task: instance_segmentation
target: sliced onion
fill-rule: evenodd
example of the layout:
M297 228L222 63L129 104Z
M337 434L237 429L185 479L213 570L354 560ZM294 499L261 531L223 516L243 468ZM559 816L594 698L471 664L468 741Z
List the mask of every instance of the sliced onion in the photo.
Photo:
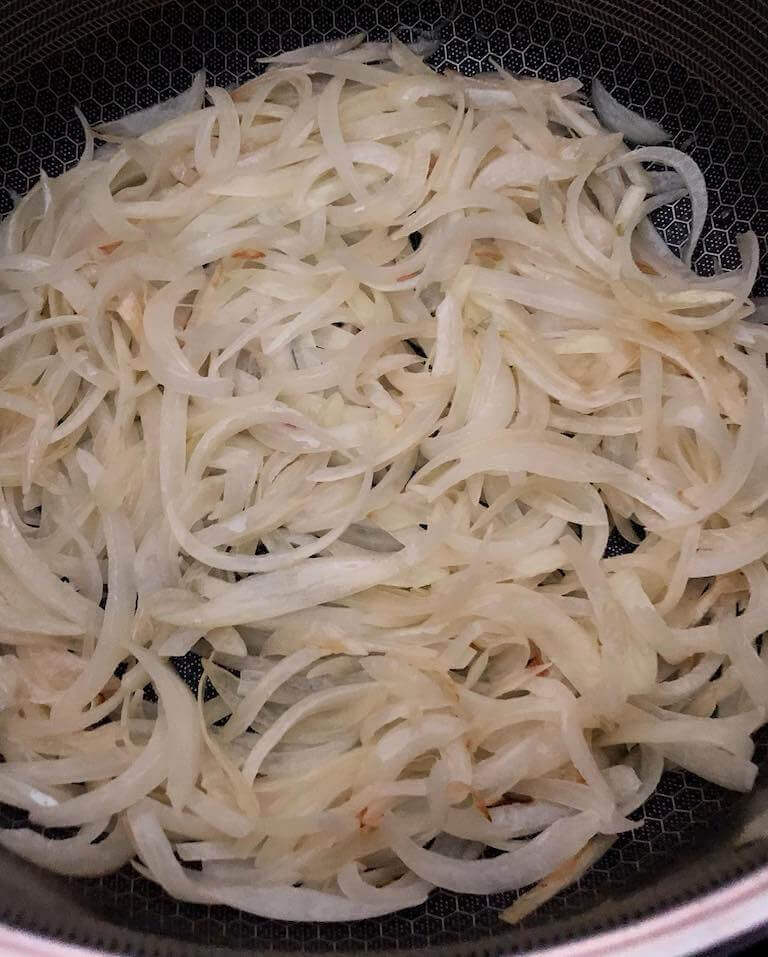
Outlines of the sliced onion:
M433 73L422 59L436 44L366 43L358 35L290 52L238 89L211 88L202 108L202 73L183 96L96 131L111 149L96 151L85 120L86 148L77 166L59 178L45 177L15 206L0 235L0 753L0 800L28 812L34 825L80 828L75 836L54 842L29 827L0 834L0 844L60 873L96 876L126 863L180 899L289 920L356 920L422 904L432 886L486 895L538 883L511 916L541 903L601 854L658 786L666 760L733 790L748 790L756 778L751 735L766 718L768 656L756 639L768 630L767 335L749 298L761 258L755 234L740 236L741 269L700 278L666 249L647 215L688 190L694 208L689 259L707 211L704 179L688 155L657 147L627 151L614 127L634 142L662 142L663 130L622 108L596 82L593 95L604 126L578 98L579 81ZM617 557L606 548L613 530L637 547Z
M56 873L79 877L98 877L108 875L121 867L133 856L133 849L122 820L104 839L95 844L81 835L63 840L49 838L29 829L0 829L0 845L34 864Z
M686 265L690 266L693 254L703 231L708 207L708 194L704 177L695 161L680 151L672 148L654 147L644 147L627 154L618 161L614 161L613 165L624 165L628 162L653 162L672 167L682 178L689 194L692 207L692 219L690 235L686 244L683 259Z
M591 96L597 115L604 127L620 133L629 141L637 144L651 146L667 141L670 137L658 123L648 120L623 106L608 91L596 76L592 81Z
M359 33L341 39L316 43L284 52L274 56L259 58L256 62L265 63L294 64L302 64L316 57L334 57L355 49L364 41L365 34Z
M184 115L200 109L203 99L205 84L205 71L200 70L195 74L191 85L183 92L147 108L126 115L120 119L98 125L95 129L96 135L122 138L131 137L139 137L152 130Z
M421 848L408 838L396 838L393 844L396 853L416 874L424 879L460 893L495 893L528 885L552 872L579 849L596 833L598 826L596 817L589 812L557 821L522 847L492 859L471 862L455 860Z

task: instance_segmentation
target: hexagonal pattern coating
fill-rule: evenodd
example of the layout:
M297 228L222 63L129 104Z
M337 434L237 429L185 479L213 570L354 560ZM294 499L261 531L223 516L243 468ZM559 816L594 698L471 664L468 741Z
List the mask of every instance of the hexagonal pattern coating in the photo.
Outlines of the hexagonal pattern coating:
M489 68L493 57L513 71L554 80L576 75L586 82L596 75L625 104L662 123L676 146L691 154L703 168L710 194L710 218L693 262L707 275L740 264L734 236L750 227L759 234L762 258L757 294L768 294L768 150L764 133L676 60L645 47L634 35L586 15L584 3L480 0L403 2L222 2L213 4L191 0L158 3L133 1L91 33L83 26L74 44L47 52L4 85L0 99L0 213L10 209L15 196L25 192L44 168L49 175L59 174L76 159L84 138L73 108L77 104L94 124L151 104L188 86L195 71L205 66L211 83L228 86L254 73L256 57L362 30L372 39L384 39L392 29L408 41L427 31L437 31L442 43L431 63L473 73ZM703 830L722 819L736 799L689 774L667 773L657 793L645 804L642 826L624 836L586 876L531 917L522 932L510 931L498 922L498 910L512 901L514 894L481 897L435 892L423 906L378 919L346 924L290 924L243 915L222 907L207 908L174 901L130 868L100 880L70 881L71 897L113 926L120 949L120 928L131 928L133 949L143 933L163 936L167 944L151 943L152 952L187 954L219 946L234 950L306 953L412 950L430 947L516 950L532 942L551 943L570 918L587 912L604 897L607 883L618 896L646 875L660 874L679 851L692 847ZM654 214L659 231L673 248L686 240L691 203L683 200ZM38 925L83 941L85 934L60 915ZM191 654L175 665L193 687L200 678L199 662ZM25 816L6 808L0 815L2 826L20 826ZM731 6L735 30L743 2L714 5L713 17ZM627 545L615 536L609 547L615 553ZM581 929L601 929L594 919ZM682 895L695 893L695 882Z

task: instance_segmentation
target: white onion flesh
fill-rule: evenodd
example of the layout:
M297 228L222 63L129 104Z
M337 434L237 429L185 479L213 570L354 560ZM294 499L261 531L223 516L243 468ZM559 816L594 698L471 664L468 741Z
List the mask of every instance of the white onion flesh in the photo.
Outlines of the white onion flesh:
M630 142L640 145L657 145L669 139L668 135L658 123L648 120L625 107L608 92L599 79L595 78L592 83L591 94L596 114L603 125L616 132L620 132Z
M190 87L182 93L142 110L128 114L117 120L98 125L96 132L101 138L126 138L139 137L155 128L199 109L202 104L205 87L205 72L201 71L196 74Z
M228 905L278 919L355 920L416 905L436 886L488 894L542 882L521 907L526 911L569 881L631 824L625 817L653 793L667 760L728 788L748 791L754 780L751 733L766 719L768 666L755 641L768 627L768 343L748 299L759 259L754 236L741 239L742 269L704 280L662 249L646 215L685 188L692 195L694 244L707 206L704 180L691 158L665 147L628 151L612 128L637 143L660 143L664 132L593 90L603 126L573 97L579 82L432 74L419 57L433 48L364 42L359 36L281 55L265 73L231 92L213 88L202 108L203 75L179 98L97 130L112 151L88 149L75 169L38 185L3 224L0 239L0 733L0 798L28 812L33 825L80 828L63 842L27 828L0 833L0 844L59 874L99 875L128 861L180 899ZM195 650L218 697L194 697L172 670L171 659ZM631 555L603 557L611 528L638 541L632 522L646 533ZM665 163L673 174L646 174L643 162ZM503 853L479 860L483 844Z

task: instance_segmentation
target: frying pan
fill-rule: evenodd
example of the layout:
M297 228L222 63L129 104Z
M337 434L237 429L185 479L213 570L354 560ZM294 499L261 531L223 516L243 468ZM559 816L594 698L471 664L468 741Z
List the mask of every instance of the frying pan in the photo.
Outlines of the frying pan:
M754 294L768 295L768 147L765 104L768 54L768 7L763 0L591 0L509 0L322 2L315 0L217 0L7 0L0 7L0 214L34 183L41 167L54 176L75 162L84 138L73 108L78 105L92 123L109 120L187 88L195 71L205 67L212 84L229 86L258 71L257 57L360 31L382 41L393 31L407 42L431 32L439 41L430 63L471 73L490 68L492 56L512 71L554 80L575 75L587 83L596 75L625 104L662 123L676 147L687 151L702 166L710 192L710 218L693 263L703 275L739 265L735 235L751 227L761 240L761 273ZM673 954L727 947L723 942L747 931L755 938L768 914L768 840L761 838L761 814L768 818L768 734L760 733L756 758L762 770L754 794L738 797L681 771L669 771L640 813L644 825L624 836L584 878L514 928L499 922L498 913L515 895L463 896L439 890L422 906L381 918L342 924L291 923L267 920L230 910L176 902L130 868L97 880L55 878L4 854L0 859L0 953L58 953L52 939L104 950L157 955L288 953L440 952L445 955L519 953L552 948L552 954ZM657 227L673 249L685 241L690 204L683 200L654 214ZM191 654L176 666L193 688L200 676L199 662ZM0 827L23 824L21 813L0 806ZM614 555L630 546L615 535L608 547Z

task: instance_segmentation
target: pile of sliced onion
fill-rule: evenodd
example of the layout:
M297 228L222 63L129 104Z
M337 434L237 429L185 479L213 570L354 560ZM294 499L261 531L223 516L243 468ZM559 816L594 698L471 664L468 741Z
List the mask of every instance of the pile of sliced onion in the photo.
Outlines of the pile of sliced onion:
M0 845L60 874L98 875L128 862L179 898L291 919L349 921L418 904L434 886L485 894L545 882L519 914L579 873L623 831L671 763L737 791L754 784L751 733L766 720L768 659L756 640L768 626L768 329L748 320L758 257L754 235L742 237L742 269L703 279L665 251L646 218L655 207L689 189L696 242L707 207L701 176L688 156L659 147L632 152L575 97L578 82L434 74L411 49L353 41L287 56L234 92L197 85L165 108L95 132L107 141L56 180L44 176L3 225L0 240L0 800L29 812L29 827L0 832ZM173 660L197 654L204 670L197 695L179 678ZM612 532L638 545L629 555L605 557ZM675 178L645 172L649 161L675 169ZM45 836L49 826L75 828L64 841Z

